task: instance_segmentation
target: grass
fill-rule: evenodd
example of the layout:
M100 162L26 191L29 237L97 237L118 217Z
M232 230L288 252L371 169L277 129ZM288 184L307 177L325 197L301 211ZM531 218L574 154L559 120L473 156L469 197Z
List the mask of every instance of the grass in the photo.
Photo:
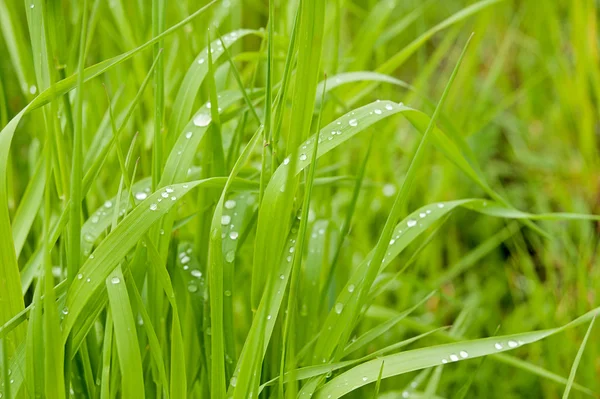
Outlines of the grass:
M514 397L598 397L600 344L594 321L600 312L598 134L600 103L597 6L593 1L531 3L506 0L452 1L341 0L95 1L0 1L0 190L0 397L163 398Z

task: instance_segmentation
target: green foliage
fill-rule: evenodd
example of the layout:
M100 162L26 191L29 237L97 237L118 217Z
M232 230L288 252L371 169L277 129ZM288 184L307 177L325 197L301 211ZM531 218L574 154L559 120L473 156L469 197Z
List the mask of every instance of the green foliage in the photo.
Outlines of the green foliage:
M600 346L593 324L600 313L598 143L600 91L598 7L593 1L518 2L514 1L281 0L95 1L0 0L0 81L0 398L235 398L560 397L597 397L600 393L597 371Z

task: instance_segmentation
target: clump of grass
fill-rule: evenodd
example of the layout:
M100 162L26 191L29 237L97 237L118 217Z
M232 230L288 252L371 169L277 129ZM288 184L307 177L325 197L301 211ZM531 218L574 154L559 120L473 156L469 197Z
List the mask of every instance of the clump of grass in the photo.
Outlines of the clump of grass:
M594 292L600 289L598 273L597 116L600 76L597 67L594 5L571 3L569 21L553 3L543 8L501 1L422 3L387 1L192 1L175 5L168 2L85 1L80 4L29 0L24 4L0 2L1 52L0 63L0 397L338 398L349 397L594 396L600 391L593 364L599 356L593 321L600 311ZM555 50L570 42L574 59Z

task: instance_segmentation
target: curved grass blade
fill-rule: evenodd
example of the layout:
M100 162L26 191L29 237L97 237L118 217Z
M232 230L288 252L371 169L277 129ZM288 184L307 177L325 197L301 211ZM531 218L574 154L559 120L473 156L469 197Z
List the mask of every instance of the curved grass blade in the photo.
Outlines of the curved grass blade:
M329 398L333 399L338 398L376 380L382 359L387 363L382 377L387 378L413 371L436 366L443 364L451 363L507 351L538 341L588 321L600 313L600 308L597 308L561 327L552 329L479 339L423 348L400 353L364 363L345 372L334 378L318 390L315 397L319 399Z
M571 369L565 390L563 394L563 399L567 399L568 398L573 385L577 369L586 346L588 340L594 325L595 319L596 321L596 316L594 316L591 321L587 331L581 344L574 361Z

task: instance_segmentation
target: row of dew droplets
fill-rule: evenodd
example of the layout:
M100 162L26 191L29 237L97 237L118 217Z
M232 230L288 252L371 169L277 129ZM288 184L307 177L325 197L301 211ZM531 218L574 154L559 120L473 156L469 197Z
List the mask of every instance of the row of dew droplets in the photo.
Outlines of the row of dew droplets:
M442 360L442 364L446 364L450 362L454 362L465 359L469 357L469 352L462 350L458 352L458 354L454 353L450 354L448 359L444 358ZM521 341L509 340L505 343L507 348L512 349L519 347L525 343ZM505 345L501 342L494 343L494 347L497 351L501 351L505 350Z
M223 227L229 230L229 233L223 231L222 236L223 239L227 237L234 241L238 239L239 233L234 229L235 225L231 223L232 221L232 216L227 212L232 212L233 216L237 216L237 212L234 211L237 205L237 201L230 199L224 202L224 212L221 217L221 223ZM235 250L229 250L225 255L225 262L232 263L235 259Z
M164 199L169 199L176 202L177 198L174 194L173 196L174 191L175 190L170 187L166 187L162 193L161 193L159 198L156 199L157 203L152 203L150 204L149 208L151 211L155 211L159 209L158 202L159 203Z
M224 49L220 39L215 39L211 44L211 54L215 55L215 53L219 53L216 55L221 55ZM223 41L227 45L228 45L235 41L239 36L238 32L233 32L229 33L222 37ZM200 65L204 64L206 61L207 53L206 49L200 53L200 54L196 62Z

